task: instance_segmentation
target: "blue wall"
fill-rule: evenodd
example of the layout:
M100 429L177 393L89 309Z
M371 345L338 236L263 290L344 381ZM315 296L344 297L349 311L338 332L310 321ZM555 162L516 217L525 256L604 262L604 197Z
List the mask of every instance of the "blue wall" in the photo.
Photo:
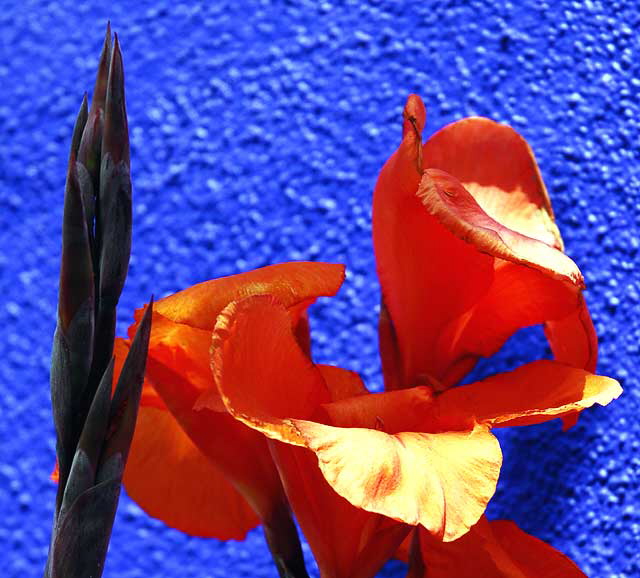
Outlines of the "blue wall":
M639 384L636 370L640 344L640 276L637 256L640 245L638 11L633 2L528 0L511 4L479 1L365 2L217 2L205 7L177 0L93 3L4 0L0 12L0 321L0 568L8 578L40 574L46 557L55 488L48 478L54 458L54 437L49 403L48 366L55 316L64 176L72 124L84 90L91 89L107 18L120 36L125 59L134 187L134 242L130 274L120 306L120 331L124 331L132 311L153 293L158 297L203 280L280 261L302 259L345 262L350 274L339 296L312 309L316 358L360 371L372 388L381 386L376 331L378 293L370 235L371 192L379 169L400 140L400 114L408 92L421 93L429 111L427 134L462 115L481 114L512 125L528 139L538 157L569 253L583 270L588 284L587 297L601 341L600 372L618 378L627 391L609 407L586 411L577 427L563 435L558 423L506 431L500 436L506 458L499 490L490 507L490 516L513 518L526 530L564 550L592 577L640 575ZM105 573L106 577L274 576L260 531L253 532L245 543L205 541L186 537L149 518L123 496ZM475 374L483 375L549 354L539 329L519 333L496 359L481 364ZM384 575L404 576L398 564Z

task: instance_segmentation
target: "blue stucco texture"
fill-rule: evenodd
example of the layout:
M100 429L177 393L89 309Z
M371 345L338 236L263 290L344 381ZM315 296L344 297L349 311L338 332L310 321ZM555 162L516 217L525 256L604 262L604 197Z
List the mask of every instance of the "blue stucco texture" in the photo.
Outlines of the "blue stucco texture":
M316 359L358 370L373 389L381 385L376 332L378 293L371 239L371 193L380 167L399 143L401 111L408 92L421 93L428 109L427 135L449 121L477 113L510 124L526 137L538 158L569 253L586 275L588 300L600 339L599 372L620 379L626 393L608 407L585 411L578 426L563 435L559 423L500 431L505 460L499 489L489 508L490 517L514 518L521 527L567 553L592 577L640 577L640 385L636 372L640 346L640 225L638 9L633 1L523 2L445 1L403 2L229 2L138 1L105 3L31 0L4 0L0 14L0 326L0 567L5 577L38 576L46 558L55 488L48 478L54 460L54 437L49 399L48 368L55 318L64 177L71 129L84 90L91 89L107 18L120 36L125 61L134 189L134 238L130 274L119 309L119 329L123 333L135 306L203 280L286 260L310 259L346 263L349 273L340 295L313 306L312 319ZM189 538L151 519L123 495L104 576L113 577L275 576L260 530L253 531L244 543ZM495 359L481 362L474 375L484 375L550 354L539 329L534 328L517 334ZM385 577L405 575L397 562L385 570Z

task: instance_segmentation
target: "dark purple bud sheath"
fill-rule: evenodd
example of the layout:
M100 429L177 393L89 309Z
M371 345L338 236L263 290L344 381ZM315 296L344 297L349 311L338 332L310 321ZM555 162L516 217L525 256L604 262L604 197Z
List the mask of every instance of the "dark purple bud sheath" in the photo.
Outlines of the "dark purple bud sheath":
M54 337L51 372L51 391L54 422L56 427L59 482L51 544L45 572L45 578L99 578L102 572L119 497L122 477L134 431L144 376L151 324L152 303L147 309L125 360L112 398L114 375L113 351L116 308L127 274L131 242L131 186L129 174L129 144L124 92L124 73L118 40L111 46L111 32L108 26L90 108L85 95L73 133L64 202L63 235L57 327Z

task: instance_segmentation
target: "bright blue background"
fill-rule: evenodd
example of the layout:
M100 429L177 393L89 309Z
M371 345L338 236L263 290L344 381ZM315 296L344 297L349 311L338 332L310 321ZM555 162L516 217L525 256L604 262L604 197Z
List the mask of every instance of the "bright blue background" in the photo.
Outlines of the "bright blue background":
M630 2L428 2L218 2L206 7L176 0L115 2L107 8L90 3L5 0L0 7L0 324L0 567L8 578L40 574L46 557L55 488L48 478L54 459L54 440L49 401L48 366L55 315L64 175L73 121L84 90L92 88L106 20L110 18L122 41L126 70L134 187L134 245L129 278L119 312L123 331L135 306L200 281L280 261L306 259L345 262L350 273L338 297L313 308L316 359L358 369L373 388L380 385L376 330L378 293L370 235L371 193L379 168L399 143L401 111L408 92L421 93L428 109L427 135L451 120L478 113L512 125L528 139L537 155L569 253L583 269L589 288L587 295L601 343L600 372L620 379L626 393L608 408L586 411L577 427L563 435L556 423L501 434L505 458L501 482L489 514L514 519L525 529L568 553L592 577L640 575L639 386L636 370L639 348L639 117L638 10ZM246 543L221 543L186 537L149 518L123 496L105 573L106 577L274 576L260 530L251 533ZM549 355L540 330L531 330L515 337L495 361L480 364L476 376ZM384 575L404 576L398 564Z

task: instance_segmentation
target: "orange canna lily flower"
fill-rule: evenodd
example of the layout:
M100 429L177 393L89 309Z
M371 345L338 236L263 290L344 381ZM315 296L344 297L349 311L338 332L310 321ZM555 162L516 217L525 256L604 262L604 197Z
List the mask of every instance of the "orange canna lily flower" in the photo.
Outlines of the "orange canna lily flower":
M514 522L507 520L499 520L489 521L484 515L477 524L464 536L453 542L445 543L436 540L426 532L420 530L410 561L410 567L406 578L475 578L479 577L494 578L584 578L585 574L567 557L544 542L522 531Z
M444 127L423 144L421 136L427 114L420 97L411 94L405 107L402 144L381 170L373 199L373 236L382 294L380 345L386 389L411 387L436 379L446 387L459 383L479 359L494 354L517 329L542 323L556 360L592 372L596 370L597 338L582 293L584 278L573 261L562 252L563 246L545 187L532 152L525 140L512 129L485 118L467 118Z
M436 389L429 419L444 428L479 422L494 427L535 424L558 416L570 428L581 410L596 403L605 405L622 393L617 381L593 375L597 361L597 338L583 295L584 281L578 267L565 255L549 199L534 157L526 141L511 128L483 118L468 118L448 125L422 144L426 113L421 99L412 94L405 105L402 144L382 169L374 194L373 235L382 294L379 334L385 387L392 390L430 384ZM481 560L483 547L498 551L497 539L485 519L453 544L441 544L421 530L422 554L415 561L409 576L544 576L532 562L516 571L508 564L477 566L473 550ZM542 323L555 359L527 364L515 370L470 385L450 389L471 370L479 358L493 355L516 330ZM544 548L531 545L536 540L511 526L508 534L519 544L528 543L544 562ZM559 573L547 575L582 575L559 563ZM549 563L563 556L547 546ZM424 560L428 570L418 569Z
M283 303L293 320L302 347L309 341L306 309L319 296L335 294L344 278L344 266L301 262L276 265L199 284L155 302L145 382L136 429L124 477L124 484L130 496L149 514L180 530L193 535L226 539L243 539L247 531L262 521L266 537L280 572L305 576L301 550L284 491L264 437L229 415L222 401L211 398L208 409L194 411L194 404L203 392L214 385L208 358L212 331L219 313L229 302L257 294L273 294ZM128 339L116 342L116 360L122 360L128 347ZM142 310L138 310L130 334L134 333Z
M313 551L323 576L346 578L372 576L394 552L412 526L419 526L438 540L448 542L459 539L480 519L495 489L501 463L500 447L489 427L541 422L596 403L606 403L620 392L616 381L551 361L528 364L514 372L437 394L438 387L424 386L378 394L368 394L355 375L340 369L314 365L295 337L296 317L274 296L254 296L229 304L218 317L210 350L216 388L204 392L195 407L202 409L215 408L221 399L229 413L245 425L266 436L291 505ZM513 394L499 399L490 392L502 388L505 380L518 385Z

